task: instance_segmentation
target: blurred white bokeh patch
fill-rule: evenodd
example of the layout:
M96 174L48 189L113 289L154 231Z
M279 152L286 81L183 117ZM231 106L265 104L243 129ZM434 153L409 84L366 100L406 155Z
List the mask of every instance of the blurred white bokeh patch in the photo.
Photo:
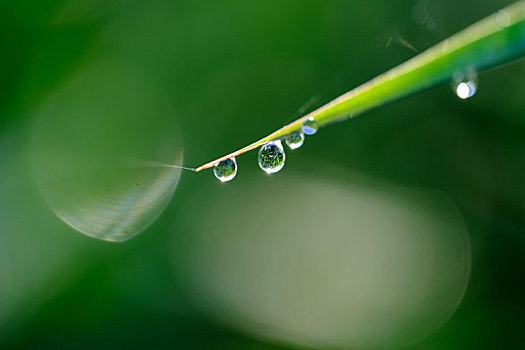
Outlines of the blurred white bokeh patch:
M471 256L468 232L460 214L449 198L435 191L406 188L397 188L350 174L344 175L344 182L328 177L322 178L306 174L293 174L289 168L286 175L231 184L225 187L204 187L188 201L185 216L191 229L183 236L178 236L175 247L176 265L189 293L205 311L231 326L262 337L288 343L311 347L344 348L367 348L394 347L415 342L433 333L449 319L460 303L469 279Z

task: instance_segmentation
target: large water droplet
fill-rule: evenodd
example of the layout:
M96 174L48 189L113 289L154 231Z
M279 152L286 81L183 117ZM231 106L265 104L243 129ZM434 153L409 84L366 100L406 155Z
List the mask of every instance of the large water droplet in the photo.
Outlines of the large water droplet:
M316 133L318 129L318 125L314 118L312 117L310 117L304 121L301 127L302 131L306 134L308 135L312 135Z
M237 164L234 157L229 159L224 160L216 164L213 170L215 177L222 182L227 182L232 180L236 176L237 172Z
M284 166L285 160L285 153L281 141L272 141L262 146L259 151L258 159L258 163L261 169L268 174L272 174L277 172L281 170Z
M477 76L474 70L470 69L463 73L458 73L454 74L452 87L457 96L462 99L467 99L473 96L477 92L478 84Z
M291 135L286 138L285 141L289 148L293 150L299 148L303 145L305 138L304 134L303 132L299 132Z

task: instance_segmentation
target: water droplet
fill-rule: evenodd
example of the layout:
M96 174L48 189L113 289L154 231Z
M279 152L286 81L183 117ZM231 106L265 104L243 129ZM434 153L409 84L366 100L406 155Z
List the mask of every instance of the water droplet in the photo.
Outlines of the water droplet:
M472 97L477 91L478 86L477 75L473 69L468 69L465 73L459 72L454 74L452 87L457 96L462 99L466 99Z
M272 141L262 146L259 151L258 159L258 163L261 169L268 174L272 174L277 172L281 170L284 166L285 160L285 153L281 141Z
M213 170L215 177L222 182L227 182L232 180L236 176L237 172L237 164L234 157L229 159L224 160L216 164Z
M304 133L308 135L312 135L316 133L318 129L318 126L314 118L312 117L310 117L304 121L301 128Z
M299 132L291 135L287 137L285 141L289 148L293 150L299 148L303 145L305 138L304 134L303 132Z

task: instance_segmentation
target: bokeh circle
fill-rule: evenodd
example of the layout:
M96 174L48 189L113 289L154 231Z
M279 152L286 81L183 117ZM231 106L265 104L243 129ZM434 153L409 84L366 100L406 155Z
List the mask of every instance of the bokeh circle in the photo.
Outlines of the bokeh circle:
M36 179L45 197L52 208L61 219L75 229L90 236L109 241L123 241L145 229L164 209L178 182L180 169L147 165L152 161L181 165L183 153L181 135L173 108L157 87L136 69L117 59L92 61L81 67L51 92L37 113L33 127L32 144L33 162Z

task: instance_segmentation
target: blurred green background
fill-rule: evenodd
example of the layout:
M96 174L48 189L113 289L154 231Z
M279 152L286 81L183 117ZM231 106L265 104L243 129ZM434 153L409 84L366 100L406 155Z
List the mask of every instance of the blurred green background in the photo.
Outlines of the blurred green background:
M264 349L319 348L488 349L524 347L525 277L525 98L525 63L521 61L479 74L479 91L469 100L459 100L448 86L442 86L321 130L299 150L288 153L285 169L270 177L258 169L255 152L238 157L239 173L232 183L220 184L209 171L197 174L166 168L129 167L121 161L128 156L194 167L244 146L297 117L299 108L312 109L415 55L403 42L421 51L506 5L512 1L361 0L241 1L4 0L0 2L0 78L0 348L147 348ZM134 236L120 244L86 237L80 231L111 241Z

